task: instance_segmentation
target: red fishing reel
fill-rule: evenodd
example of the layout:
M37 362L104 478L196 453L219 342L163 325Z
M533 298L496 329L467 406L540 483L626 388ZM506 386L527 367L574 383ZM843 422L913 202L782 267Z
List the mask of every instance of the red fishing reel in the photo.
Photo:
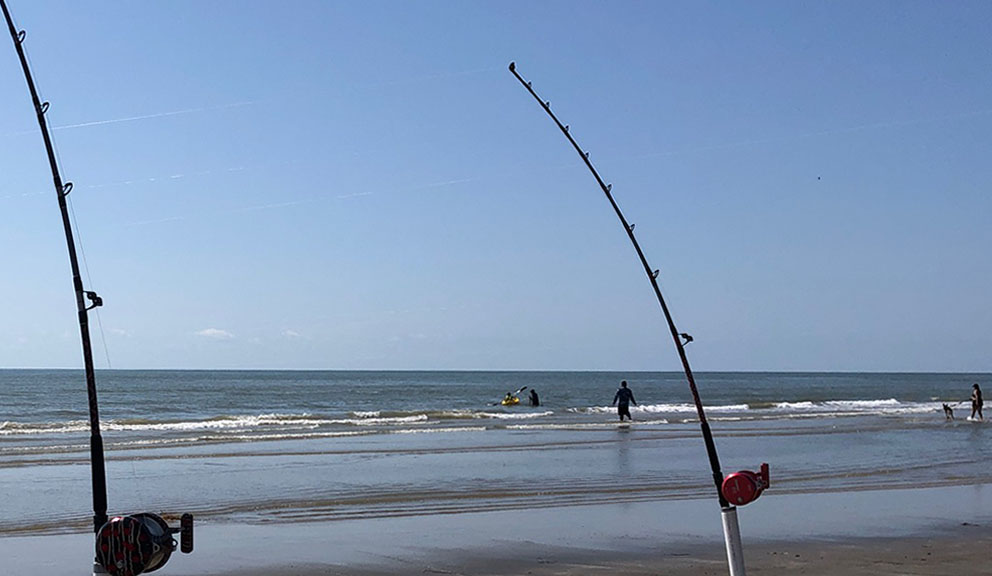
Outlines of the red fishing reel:
M137 576L145 572L151 572L165 565L178 544L171 536L179 532L181 541L180 548L183 553L191 553L193 548L193 517L189 514L182 514L179 528L171 528L160 516L150 513L142 513L134 515L113 517L98 531L96 539L96 561L109 574L116 576Z
M728 475L724 480L721 487L722 494L728 502L734 505L745 505L757 499L770 484L769 477L769 467L767 463L762 463L760 472L756 473L751 471L741 471Z

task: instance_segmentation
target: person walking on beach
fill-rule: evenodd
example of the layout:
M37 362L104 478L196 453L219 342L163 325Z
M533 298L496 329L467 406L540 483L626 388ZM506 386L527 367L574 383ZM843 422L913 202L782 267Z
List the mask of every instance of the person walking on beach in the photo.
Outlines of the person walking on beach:
M978 383L974 383L971 397L972 409L971 419L974 419L977 412L978 420L983 420L982 408L983 406L983 400L981 390Z
M618 413L620 421L623 422L625 416L632 421L632 417L629 410L629 403L637 404L632 392L627 386L627 382L622 380L620 387L617 391L613 400L612 405L618 405Z
M529 394L529 398L531 406L540 406L540 401L537 392L532 387Z

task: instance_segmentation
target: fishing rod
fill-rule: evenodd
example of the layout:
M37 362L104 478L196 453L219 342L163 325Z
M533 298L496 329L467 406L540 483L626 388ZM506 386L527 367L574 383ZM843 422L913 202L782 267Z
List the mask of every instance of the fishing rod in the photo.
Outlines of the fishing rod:
M100 429L95 376L88 323L88 311L102 305L102 300L95 292L84 290L79 267L66 199L72 188L72 182L63 183L45 116L50 103L41 101L31 74L23 45L26 35L24 31L17 32L5 1L0 0L0 3L26 79L41 130L48 157L63 223L72 273L84 359L89 409L91 466L92 470L93 514L94 532L107 522L107 500L103 444Z
M26 80L44 142L62 219L72 274L84 361L89 413L91 474L93 505L93 528L96 535L96 556L93 568L93 574L113 574L119 576L134 576L163 566L177 545L170 534L181 533L183 553L192 552L193 519L191 515L183 514L180 528L170 528L164 520L155 514L145 513L122 517L108 518L105 456L100 426L96 382L88 319L89 310L102 306L102 298L95 292L84 289L79 266L72 227L66 199L72 190L73 184L62 179L46 115L50 105L48 101L43 102L39 96L23 45L27 32L17 30L5 0L0 0L0 5Z
M589 153L581 148L570 132L569 126L562 123L551 109L550 102L542 99L533 88L532 83L524 79L516 70L515 62L510 62L509 70L537 101L554 122L581 158L605 194L632 244L651 284L665 318L684 370L696 409L722 514L731 576L744 576L743 555L735 506L730 503L731 498L737 504L745 504L756 499L768 484L768 466L763 464L760 473L742 471L724 478L716 448L685 350L685 345L693 341L692 336L677 329L657 281L660 269L652 269L634 234L635 225L628 222L612 194L612 186L604 181L589 159Z

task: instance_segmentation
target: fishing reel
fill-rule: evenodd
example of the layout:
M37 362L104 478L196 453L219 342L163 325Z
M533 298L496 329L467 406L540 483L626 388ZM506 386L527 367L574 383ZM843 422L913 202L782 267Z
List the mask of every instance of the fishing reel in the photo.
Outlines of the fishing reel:
M724 480L721 487L721 491L725 499L733 505L745 505L757 499L770 484L769 477L769 467L767 463L761 463L760 472L741 471L728 475Z
M151 572L164 566L178 545L171 535L179 533L180 537L179 549L184 553L191 553L193 549L193 516L189 513L181 515L179 528L170 527L161 516L150 513L141 513L133 515L113 517L101 527L96 536L96 563L93 574L109 574L113 576L137 576L145 572Z

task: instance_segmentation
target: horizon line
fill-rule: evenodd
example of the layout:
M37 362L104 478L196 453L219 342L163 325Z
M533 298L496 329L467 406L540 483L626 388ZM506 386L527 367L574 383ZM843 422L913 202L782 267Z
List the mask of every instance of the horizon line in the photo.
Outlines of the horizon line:
M684 374L683 370L613 369L531 369L509 368L503 369L481 368L451 368L437 369L415 368L387 368L383 369L369 368L160 368L94 368L98 372L284 372L463 372L475 372L479 373L498 372L541 373L553 372L568 373L601 373ZM992 375L992 371L870 370L826 370L808 369L766 370L693 370L693 374L916 374L949 375ZM0 371L75 371L84 372L84 367L0 367Z

